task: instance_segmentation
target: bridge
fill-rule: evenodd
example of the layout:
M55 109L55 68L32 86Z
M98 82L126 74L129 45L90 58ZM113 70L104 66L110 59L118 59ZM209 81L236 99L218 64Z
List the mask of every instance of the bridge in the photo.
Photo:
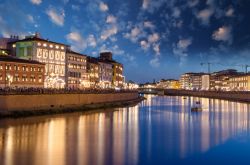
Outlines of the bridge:
M138 90L139 94L149 94L160 95L164 95L164 93L165 89L157 88L139 88Z

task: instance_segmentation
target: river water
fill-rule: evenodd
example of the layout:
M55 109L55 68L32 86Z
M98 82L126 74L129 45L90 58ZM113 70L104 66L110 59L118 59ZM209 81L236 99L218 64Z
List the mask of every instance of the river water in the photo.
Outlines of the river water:
M70 165L100 165L104 164L111 165L129 165L138 164L142 165L153 164L226 164L250 164L250 104L240 103L221 100L191 97L171 96L158 96L148 95L146 100L133 107L101 110L79 113L72 113L59 115L13 119L6 119L0 120L0 164L3 165ZM201 112L191 112L190 110L196 101L200 101L203 111Z

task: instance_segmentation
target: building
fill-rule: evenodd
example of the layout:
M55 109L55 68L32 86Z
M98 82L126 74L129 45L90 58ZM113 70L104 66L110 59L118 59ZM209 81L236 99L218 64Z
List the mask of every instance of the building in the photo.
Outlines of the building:
M182 89L191 90L200 90L202 87L202 78L201 78L204 73L186 73L182 75L181 76L180 81L180 85Z
M164 79L160 80L157 84L157 88L170 89L179 89L180 88L180 84L178 80L170 79L164 80L166 79Z
M99 77L100 73L100 66L98 62L98 59L97 59L93 57L89 57L88 55L87 60L87 68L88 80L90 84L90 88L99 88L100 76Z
M205 74L201 76L201 81L202 87L201 85L201 90L210 90L210 74Z
M244 75L233 76L235 77L230 77L229 80L230 91L250 91L250 74L242 74Z
M11 52L16 54L15 55L19 58L29 60L38 61L44 63L45 63L45 74L44 87L47 88L64 88L65 86L65 79L66 81L65 70L66 60L65 58L67 45L55 42L40 38L39 34L35 34L37 35L26 37L25 39L12 42L9 43L11 48Z
M44 82L45 64L35 61L20 59L14 57L8 56L0 56L0 87L3 88L7 87L16 88L24 87L43 88L44 86Z
M112 64L107 62L106 60L98 59L98 63L100 68L99 69L99 74L100 78L99 85L101 88L112 88L113 71L113 66Z
M118 88L122 88L124 84L123 67L124 66L120 63L114 60L113 61L112 54L111 52L103 52L101 53L100 54L99 60L104 61L104 62L112 64L112 86L113 88L117 87Z
M230 90L230 81L229 81L231 77L235 77L236 76L244 74L236 71L238 70L232 69L226 69L228 70L224 70L212 73L210 79L210 89L213 90L223 90L225 91Z
M78 89L89 88L90 86L88 79L87 72L87 56L70 50L67 50L66 55L66 87L69 88L74 89Z

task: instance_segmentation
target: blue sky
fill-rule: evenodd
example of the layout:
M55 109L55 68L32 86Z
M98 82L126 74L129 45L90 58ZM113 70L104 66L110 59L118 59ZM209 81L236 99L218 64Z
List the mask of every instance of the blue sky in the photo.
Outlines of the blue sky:
M99 51L112 51L116 60L124 64L126 80L133 80L137 82L142 82L151 81L154 79L158 80L162 78L178 78L182 73L192 71L196 72L207 71L207 67L199 65L202 62L212 62L211 70L216 71L220 69L234 68L243 71L241 65L246 64L250 64L249 58L250 54L250 0L124 0L54 0L0 0L0 36L7 37L12 34L23 36L32 34L35 32L40 32L43 38L71 45L73 50L92 56L98 56Z

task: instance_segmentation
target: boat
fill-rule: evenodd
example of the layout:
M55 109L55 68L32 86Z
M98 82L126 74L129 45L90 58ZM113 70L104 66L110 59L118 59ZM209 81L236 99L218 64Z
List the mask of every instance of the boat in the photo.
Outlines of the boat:
M200 107L192 107L191 110L191 112L198 112L202 111L202 108Z
M197 112L202 111L202 109L200 101L196 101L194 107L191 108L192 113L193 112Z

